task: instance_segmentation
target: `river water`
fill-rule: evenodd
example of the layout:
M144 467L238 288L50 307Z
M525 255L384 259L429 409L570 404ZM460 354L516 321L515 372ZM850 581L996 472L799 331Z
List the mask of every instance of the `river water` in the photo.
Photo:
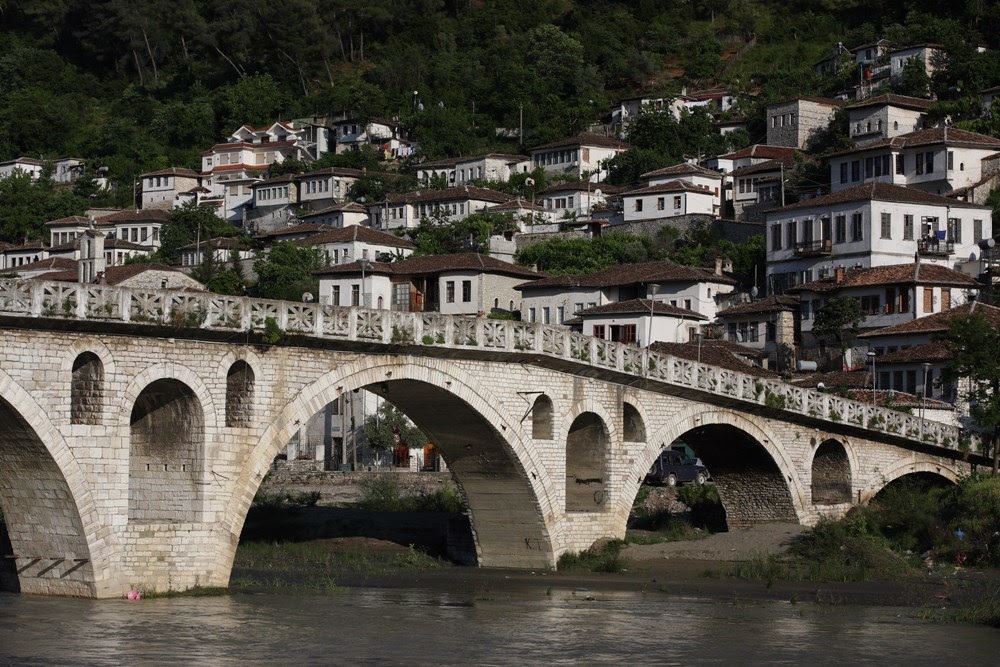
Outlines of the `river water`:
M442 594L427 590L351 589L330 595L245 594L215 597L146 599L137 602L66 599L0 594L0 665L230 665L267 664L300 665L518 665L825 664L994 665L1000 661L1000 630L977 626L937 624L912 618L914 609L831 606L769 602L722 602L648 594L552 590L550 594L486 597L469 594Z

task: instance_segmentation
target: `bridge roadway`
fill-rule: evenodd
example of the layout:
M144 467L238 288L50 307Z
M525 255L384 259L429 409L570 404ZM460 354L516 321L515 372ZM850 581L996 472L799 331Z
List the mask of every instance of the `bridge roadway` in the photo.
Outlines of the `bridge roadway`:
M467 500L479 562L483 566L551 568L563 552L584 550L601 538L621 538L642 477L663 446L682 436L711 469L732 530L762 521L789 520L808 524L866 502L889 482L912 473L954 480L982 458L956 428L843 398L569 332L565 328L509 321L335 307L152 289L140 290L38 281L0 280L0 495L22 592L114 598L133 588L158 591L227 585L245 514L270 463L304 422L342 394L361 388L378 393L404 411L438 446Z

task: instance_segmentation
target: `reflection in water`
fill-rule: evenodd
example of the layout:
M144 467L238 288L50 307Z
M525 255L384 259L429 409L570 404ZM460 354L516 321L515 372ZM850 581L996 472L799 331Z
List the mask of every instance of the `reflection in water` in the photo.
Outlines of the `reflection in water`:
M197 665L242 665L246 663L349 664L616 664L627 658L630 664L778 663L799 664L806 661L854 663L905 660L914 665L959 660L964 664L992 664L1000 639L999 630L979 627L937 625L908 618L912 610L761 603L723 603L639 593L613 594L565 590L541 597L500 595L487 599L417 590L367 589L329 596L244 595L209 598L146 599L140 602L79 600L0 595L0 663L77 665L183 663Z

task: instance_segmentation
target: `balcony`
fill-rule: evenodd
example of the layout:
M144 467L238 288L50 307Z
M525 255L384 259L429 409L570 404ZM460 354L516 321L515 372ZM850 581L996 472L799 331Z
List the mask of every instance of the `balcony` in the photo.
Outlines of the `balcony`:
M920 255L933 256L941 256L946 257L954 254L954 242L950 241L935 239L923 239L918 241L917 246L917 250Z
M832 254L832 241L829 239L800 242L795 244L794 253L797 256L804 257L827 256Z

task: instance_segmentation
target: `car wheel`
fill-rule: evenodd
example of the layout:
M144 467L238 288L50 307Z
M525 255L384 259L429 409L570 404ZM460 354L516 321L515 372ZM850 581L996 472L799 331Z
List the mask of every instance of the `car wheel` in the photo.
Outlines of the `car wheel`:
M706 483L707 479L704 473L699 472L696 477L696 483L699 485L703 485Z
M668 487L677 487L677 479L675 475L671 472L666 478L665 482Z

